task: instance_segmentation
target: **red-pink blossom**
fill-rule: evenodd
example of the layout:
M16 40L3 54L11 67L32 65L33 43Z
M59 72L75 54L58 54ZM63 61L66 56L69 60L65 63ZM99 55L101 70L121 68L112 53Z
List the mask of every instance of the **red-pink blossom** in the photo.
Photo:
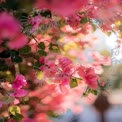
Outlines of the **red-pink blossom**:
M69 85L70 79L70 77L69 76L65 76L61 78L61 85L66 86L64 85Z
M69 75L73 74L72 73L72 61L69 59L65 57L61 58L59 58L58 61L59 61L59 65L64 74Z
M42 64L44 64L45 60L45 56L41 56L43 57L39 58L39 62Z
M44 113L38 113L40 114L36 114L35 119L36 122L53 122L47 118L49 117Z
M100 77L96 75L93 68L87 68L83 66L81 66L78 68L78 72L79 76L81 76L85 82L90 88L95 89L99 86L98 85L97 81L99 78Z
M32 26L32 28L30 32L31 33L35 32L39 27L40 24L42 20L41 21L41 16L39 14L38 16L34 16L36 17L29 18L29 22Z
M15 98L14 100L14 104L19 104L21 102L19 100Z
M93 52L89 54L91 55L90 56L97 62L92 63L95 64L108 66L111 64L111 60L110 57L106 57L102 55L98 52Z
M100 86L104 87L106 83L104 82L100 82Z
M84 5L85 6L88 2L88 0L60 0L62 1L58 0L40 0L42 1L38 0L37 1L36 6L39 8L44 9L42 8L46 8L56 13L57 14L61 15L62 16L69 16L75 14L75 12L76 12L82 9Z
M1 13L0 14L0 37L1 39L8 38L9 38L9 39L14 37L20 30L20 26L18 21L11 15L5 12Z
M27 43L27 37L23 34L22 33L18 33L18 35L13 39L6 44L10 47L8 48L14 49L18 49L24 47Z
M55 77L55 76L58 71L58 70L57 66L52 66L54 67L50 67L48 70L48 67L45 71L45 76L50 77Z
M0 13L0 43L2 43L3 39L9 39L7 43L7 46L12 49L16 49L21 48L27 43L27 38L23 33L22 35L20 25L19 23L13 16L6 12L2 12L4 13Z
M68 24L74 29L80 28L81 22L80 24L81 17L80 17L76 15L73 15L69 17L67 21Z
M44 72L44 76L43 79L48 80L52 81L51 82L60 84L64 86L67 85L69 85L70 79L72 75L73 71L72 61L69 59L65 57L60 58L56 61L55 62L50 60L49 59L45 57L41 57L39 60L40 63L43 64L45 64L41 66L40 69L41 70Z
M12 88L15 89L19 89L26 85L27 83L24 76L22 75L17 75L14 81L13 80Z
M101 0L103 1L99 0L93 0L93 5L95 5L97 9L96 10L95 14L96 16L96 20L97 18L100 22L105 23L106 23L105 26L107 26L107 24L110 25L114 22L120 20L121 20L122 17L121 16L122 8L121 10L122 6L122 1L120 0Z
M19 89L15 90L13 94L12 95L12 96L17 97L23 97L27 95L27 91L23 89Z

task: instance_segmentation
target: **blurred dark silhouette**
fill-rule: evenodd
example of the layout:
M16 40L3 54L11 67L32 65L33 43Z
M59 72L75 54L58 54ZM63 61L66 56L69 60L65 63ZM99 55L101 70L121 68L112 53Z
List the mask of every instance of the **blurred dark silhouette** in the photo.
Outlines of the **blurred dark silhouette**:
M100 122L105 122L105 115L104 115L107 110L109 109L110 105L109 101L108 100L106 95L102 93L97 97L97 98L94 103L93 105L95 108L99 113L101 118L100 117Z

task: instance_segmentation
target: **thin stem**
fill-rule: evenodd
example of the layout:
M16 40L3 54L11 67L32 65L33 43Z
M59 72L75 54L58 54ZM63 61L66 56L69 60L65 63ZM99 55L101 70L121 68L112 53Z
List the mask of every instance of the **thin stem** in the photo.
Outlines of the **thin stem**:
M39 44L39 43L34 36L30 33L31 37L34 39L37 44Z
M85 91L81 97L82 98L86 95L87 91L89 88L88 86Z

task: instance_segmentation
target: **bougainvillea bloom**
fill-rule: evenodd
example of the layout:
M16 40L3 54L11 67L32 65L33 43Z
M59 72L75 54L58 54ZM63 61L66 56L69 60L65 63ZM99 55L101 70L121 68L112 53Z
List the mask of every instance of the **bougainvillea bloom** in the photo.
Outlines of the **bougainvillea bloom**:
M9 39L14 37L20 30L20 26L18 21L12 16L9 14L5 12L1 13L0 14L0 45L2 43L2 39L4 39L9 38Z
M20 26L17 20L11 15L5 12L1 13L0 14L0 38L3 38L1 39L6 38L11 38L15 36L20 30Z
M122 8L121 10L122 6L122 1L120 0L101 0L103 1L99 0L93 0L93 5L96 5L97 7L95 14L97 19L101 22L104 23L112 23L121 19L122 18L121 14L122 12Z
M39 27L39 23L40 24L42 20L41 21L41 16L39 15L31 18L29 18L29 22L32 26L32 28L30 32L32 33L36 31Z
M26 85L27 83L24 76L22 75L17 75L14 81L13 80L12 88L15 89L19 89Z
M13 39L6 44L10 47L9 48L13 49L17 49L21 48L25 46L27 42L27 37L23 34L22 33L18 33L18 35Z
M88 1L86 0L60 0L62 1L56 0L40 0L42 1L38 0L36 6L42 9L45 8L46 8L60 15L65 16L69 16L73 14L79 10L85 5L86 5Z
M65 57L61 58L59 58L58 62L59 60L59 65L64 73L68 75L71 75L72 65L72 61L69 59Z
M15 90L13 94L12 95L12 96L17 97L23 97L27 95L27 91L23 89L19 89Z
M82 66L78 68L78 72L79 76L81 76L85 82L90 88L95 89L96 89L98 85L97 81L99 78L100 77L96 75L93 68L87 68L83 66Z
M0 14L0 43L2 43L2 40L5 39L9 39L7 43L7 46L12 49L18 49L23 47L27 42L27 37L23 34L19 31L21 31L19 22L11 15L5 12L4 12Z

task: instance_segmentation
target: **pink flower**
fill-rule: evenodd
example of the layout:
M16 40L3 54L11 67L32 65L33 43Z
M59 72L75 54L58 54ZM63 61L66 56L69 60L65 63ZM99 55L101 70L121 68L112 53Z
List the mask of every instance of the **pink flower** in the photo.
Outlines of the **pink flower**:
M35 118L35 122L51 122L53 121L49 120L47 114L43 113L38 113L40 114L36 114Z
M90 65L94 68L96 74L102 74L104 71L102 67L99 63L100 62L94 62Z
M21 31L21 30L19 22L11 15L5 12L4 12L0 14L0 44L2 43L2 39L4 39L8 38L10 40L7 42L7 46L12 49L16 49L21 48L27 43L27 37L19 31Z
M45 56L41 56L43 57L39 58L39 62L42 64L44 64L45 60Z
M55 89L57 93L64 95L65 93L65 96L68 92L68 88L69 90L68 86L60 84L58 85L57 85L56 89Z
M85 82L90 88L95 89L99 86L98 85L97 81L99 78L100 77L96 75L93 68L86 68L83 66L82 66L78 68L78 72L79 76L81 76Z
M14 100L14 104L19 104L21 102L19 100L15 98Z
M100 64L107 66L111 65L111 61L110 57L106 57L102 55L98 52L93 52L89 54L91 55L90 56L97 62L92 63L95 64L101 65Z
M74 29L75 29L79 28L81 24L80 21L80 17L75 15L73 15L69 17L67 21L68 24Z
M23 122L35 122L35 120L31 118L32 119L28 118L25 118L25 116Z
M14 80L12 85L13 89L19 89L26 85L27 83L24 76L22 75L17 75L15 79L16 80Z
M0 14L0 38L3 38L1 39L6 38L12 38L19 32L20 26L18 21L11 15L5 12L1 13Z
M100 86L104 87L106 83L104 82L100 82Z
M98 7L95 8L97 8L95 13L96 15L96 17L100 22L105 23L106 23L105 26L106 24L111 25L109 24L116 22L114 21L119 21L121 17L121 13L122 11L121 7L122 5L122 1L120 0L101 0L103 1L99 0L93 0L93 4Z
M58 72L58 68L55 64L55 62L49 60L45 57L41 57L39 60L39 61L41 64L45 64L46 65L42 65L40 68L40 71L41 69L44 73L45 77L54 77L57 72Z
M79 11L84 6L88 3L88 0L40 0L42 1L38 0L37 1L36 6L41 9L46 8L56 13L57 14L58 14L65 17L68 16L75 14L75 12Z
M13 94L12 95L12 96L17 97L22 97L26 96L27 92L27 91L22 89L18 89L16 90L15 90Z
M69 85L70 79L70 77L65 77L67 76L61 78L61 85L66 86L64 85Z
M54 77L58 70L57 66L52 66L54 67L50 67L48 70L48 67L45 71L45 76L48 77Z
M42 20L41 21L41 16L39 15L32 18L29 18L29 22L31 23L32 27L31 31L29 32L31 33L35 32L39 27L40 24Z
M18 33L18 35L12 40L7 43L7 44L9 47L9 48L13 49L17 49L21 48L25 46L27 42L27 38L24 34L20 33Z
M59 58L58 62L59 60L59 65L61 68L64 74L69 75L71 75L72 71L72 61L69 59L65 57L61 58Z

